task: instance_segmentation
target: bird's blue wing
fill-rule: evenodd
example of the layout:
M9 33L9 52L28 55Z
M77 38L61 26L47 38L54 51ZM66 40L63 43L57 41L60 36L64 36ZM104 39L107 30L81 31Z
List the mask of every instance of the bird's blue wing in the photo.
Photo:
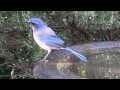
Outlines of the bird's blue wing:
M44 35L46 36L37 36L37 39L41 40L43 42L48 46L52 48L60 48L65 46L65 42L63 40L56 36Z

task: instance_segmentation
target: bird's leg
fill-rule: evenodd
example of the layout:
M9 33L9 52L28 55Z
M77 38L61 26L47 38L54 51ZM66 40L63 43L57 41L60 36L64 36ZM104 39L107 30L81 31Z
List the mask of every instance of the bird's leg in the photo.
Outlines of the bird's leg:
M44 62L50 53L51 51L50 49L47 54L43 59L42 61Z

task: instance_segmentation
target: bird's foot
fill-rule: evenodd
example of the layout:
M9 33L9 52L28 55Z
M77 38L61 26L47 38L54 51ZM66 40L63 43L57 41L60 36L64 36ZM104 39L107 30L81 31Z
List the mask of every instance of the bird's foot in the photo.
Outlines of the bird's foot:
M44 60L44 59L40 61L47 63L50 61L48 60Z

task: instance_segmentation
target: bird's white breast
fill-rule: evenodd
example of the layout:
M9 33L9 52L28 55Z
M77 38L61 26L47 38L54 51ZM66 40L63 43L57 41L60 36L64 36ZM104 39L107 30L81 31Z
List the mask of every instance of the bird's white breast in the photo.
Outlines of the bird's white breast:
M41 48L46 50L49 51L50 49L46 44L38 39L35 34L37 33L34 33L33 36L35 41Z

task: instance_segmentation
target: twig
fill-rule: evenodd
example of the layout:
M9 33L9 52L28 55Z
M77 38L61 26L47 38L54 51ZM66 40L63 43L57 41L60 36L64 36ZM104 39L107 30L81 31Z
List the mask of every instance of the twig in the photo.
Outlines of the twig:
M0 67L6 64L12 63L10 62L5 62L7 63L0 64Z
M9 38L10 38L20 43L24 43L16 39L7 33L1 32L0 30L0 33L8 37Z
M15 79L16 77L14 73L14 68L12 68L11 75L11 79Z

